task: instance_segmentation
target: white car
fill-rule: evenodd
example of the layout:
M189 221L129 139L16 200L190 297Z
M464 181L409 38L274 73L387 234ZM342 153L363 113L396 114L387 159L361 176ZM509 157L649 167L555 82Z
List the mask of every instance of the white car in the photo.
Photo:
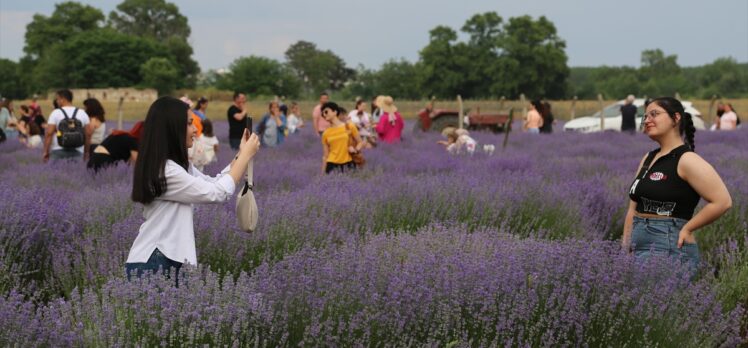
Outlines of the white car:
M600 111L592 115L576 118L565 123L564 127L564 131L584 133L601 132ZM604 108L603 112L604 116L604 131L621 131L622 117L620 109L624 104L626 100L621 100ZM681 101L686 112L690 113L693 117L694 127L698 130L705 130L705 124L699 111L693 107L692 103L687 101ZM636 129L641 129L642 117L644 113L644 99L635 99L633 104L638 108L635 120L636 124Z

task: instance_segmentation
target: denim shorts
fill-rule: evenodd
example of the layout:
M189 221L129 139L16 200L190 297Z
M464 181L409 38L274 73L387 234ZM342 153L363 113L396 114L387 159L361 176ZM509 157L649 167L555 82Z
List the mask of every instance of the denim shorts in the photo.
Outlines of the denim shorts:
M698 269L700 258L698 246L694 243L684 243L680 249L677 246L680 231L688 221L680 218L643 218L634 216L633 227L631 243L634 254L637 259L647 259L653 256L667 256L675 258L679 260L683 263L687 263L691 274L694 275Z

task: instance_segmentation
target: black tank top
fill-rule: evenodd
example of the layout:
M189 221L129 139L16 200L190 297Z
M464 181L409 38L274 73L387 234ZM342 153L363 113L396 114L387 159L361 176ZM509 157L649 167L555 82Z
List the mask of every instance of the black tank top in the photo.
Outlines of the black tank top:
M653 214L663 216L679 218L688 220L692 218L694 210L700 199L700 195L684 180L677 173L678 163L682 154L692 151L685 144L674 149L669 153L661 157L650 167L651 162L660 149L653 150L649 153L639 173L630 188L629 193L630 198L637 203L636 212L646 214Z

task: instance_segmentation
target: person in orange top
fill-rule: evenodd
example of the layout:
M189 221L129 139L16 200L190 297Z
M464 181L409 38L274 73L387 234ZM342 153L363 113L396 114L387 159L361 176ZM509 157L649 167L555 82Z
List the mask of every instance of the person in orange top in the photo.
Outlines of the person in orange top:
M201 118L196 114L195 114L193 110L194 104L189 98L189 97L185 95L180 98L180 100L188 105L189 109L188 111L191 116L192 114L192 123L195 127L196 131L195 134L195 138L200 137L198 136L202 135L203 129Z
M321 139L323 146L323 157L322 170L326 175L333 171L345 172L356 169L351 153L355 153L361 150L365 144L361 139L356 126L352 123L345 123L340 120L340 108L335 102L327 102L321 106L322 117L331 125L321 134ZM351 146L350 139L350 135L356 139L357 143L356 147Z
M527 114L523 126L523 130L531 134L540 134L540 129L543 125L543 119L539 111L542 110L542 103L538 100L533 100L530 105L530 109Z

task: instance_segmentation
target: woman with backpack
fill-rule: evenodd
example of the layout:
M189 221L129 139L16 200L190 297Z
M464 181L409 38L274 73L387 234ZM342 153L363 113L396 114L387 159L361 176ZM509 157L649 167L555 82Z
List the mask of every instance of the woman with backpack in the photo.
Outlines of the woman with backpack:
M132 193L133 201L143 204L145 219L131 248L126 263L126 271L128 279L133 275L139 277L145 272L157 273L159 269L169 278L173 269L177 287L179 270L183 263L197 264L193 219L193 203L217 203L229 201L234 192L237 184L243 179L249 163L259 149L259 140L257 135L244 131L237 154L232 162L216 177L210 177L203 174L188 161L187 150L193 145L195 134L193 122L194 114L188 110L188 105L178 99L166 96L158 99L152 104L146 117L140 149L135 166Z
M644 133L660 145L657 149L648 153L640 162L638 173L629 190L630 201L624 224L622 243L625 250L632 251L637 258L644 259L657 255L673 257L688 265L692 273L696 271L700 260L694 232L720 218L732 205L731 197L724 183L713 167L695 152L694 135L695 130L691 114L687 113L679 100L669 97L662 97L653 100L647 104L644 120ZM702 197L708 203L694 215L695 208Z

